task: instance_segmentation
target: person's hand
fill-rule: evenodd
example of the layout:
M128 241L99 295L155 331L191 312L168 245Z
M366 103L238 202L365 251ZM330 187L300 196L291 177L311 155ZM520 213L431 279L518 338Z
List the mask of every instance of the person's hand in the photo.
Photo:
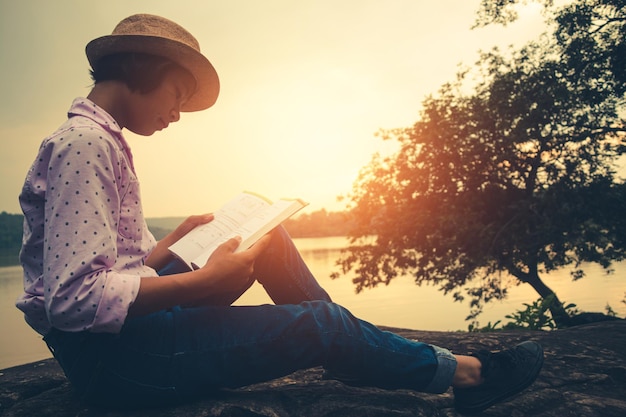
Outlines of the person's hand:
M236 249L239 245L241 239L231 239L218 247L203 267L197 270L168 275L156 279L152 276L142 277L139 292L129 311L129 315L136 316L147 314L177 305L197 306L203 304L205 300L209 299L214 295L225 291L238 290L245 287L253 271L255 259L266 249L270 242L272 236L268 234L247 250L235 253ZM200 216L199 218L190 219L186 227L191 227L195 224L200 224L208 218ZM196 223L198 219L200 223Z
M168 248L186 234L199 225L207 223L213 220L213 214L203 214L188 217L173 231L160 240L145 261L147 266L149 266L156 270L159 270L174 258L169 251Z
M209 258L206 263L201 269L206 272L215 285L222 291L236 290L246 285L254 269L254 263L256 259L267 247L271 239L271 234L263 237L247 250L235 253L241 241L239 237L230 239L218 247Z
M173 238L177 241L196 227L203 224L210 222L214 219L214 215L211 213L206 213L208 214L194 215L188 217L172 232Z
M206 214L194 215L188 217L171 232L160 241L161 242L168 247L172 245L196 227L214 220L214 216L211 212Z

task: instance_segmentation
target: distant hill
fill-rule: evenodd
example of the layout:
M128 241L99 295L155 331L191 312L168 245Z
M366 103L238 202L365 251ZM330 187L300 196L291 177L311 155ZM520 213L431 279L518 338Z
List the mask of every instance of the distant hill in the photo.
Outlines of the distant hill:
M176 228L186 217L163 217L161 218L146 218L146 222L148 227L158 241L166 235Z
M18 257L21 244L23 228L23 215L19 214L11 214L4 212L0 212L0 266L8 266L18 264Z
M171 230L175 229L181 222L185 220L185 217L161 217L157 218L147 218L146 221L151 231L154 228L160 228L164 229Z

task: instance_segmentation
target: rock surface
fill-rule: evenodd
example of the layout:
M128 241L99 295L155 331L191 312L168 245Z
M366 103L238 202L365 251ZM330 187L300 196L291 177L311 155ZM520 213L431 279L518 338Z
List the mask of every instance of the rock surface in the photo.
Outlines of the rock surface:
M349 387L339 382L321 379L322 369L300 371L283 378L201 399L178 407L120 412L84 407L77 402L68 383L58 365L52 360L45 360L0 371L0 416L13 417L77 416L86 417L177 417L210 417L215 416L238 417L305 417L442 416L456 416L451 390L442 395L425 394L402 390L388 391L378 389ZM549 332L530 332L526 331L479 333L453 332L432 332L398 329L390 329L406 337L413 338L449 348L456 353L465 353L484 348L497 350L527 339L538 341L543 344L545 352L545 365L538 379L524 394L497 405L484 412L484 416L549 416L560 417L575 416L596 417L626 416L626 322L622 320L585 325Z

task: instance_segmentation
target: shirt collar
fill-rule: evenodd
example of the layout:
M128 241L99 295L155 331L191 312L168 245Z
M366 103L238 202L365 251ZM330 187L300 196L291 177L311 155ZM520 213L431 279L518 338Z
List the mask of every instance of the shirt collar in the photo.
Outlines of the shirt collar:
M114 118L102 108L87 98L79 97L74 100L68 112L68 118L75 116L81 116L92 120L106 130L112 133L112 134L119 142L123 150L127 155L129 159L131 167L134 171L133 157L128 144L122 134L122 129Z
M77 115L86 117L91 119L106 129L119 136L121 136L121 128L114 118L103 109L87 98L76 98L73 102L68 112L68 118Z

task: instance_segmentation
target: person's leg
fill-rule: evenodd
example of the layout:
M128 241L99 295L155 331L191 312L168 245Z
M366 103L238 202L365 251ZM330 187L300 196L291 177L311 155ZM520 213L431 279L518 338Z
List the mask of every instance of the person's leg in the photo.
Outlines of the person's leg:
M193 334L193 339L184 340L177 355L181 365L180 372L189 378L187 387L180 386L181 392L197 390L198 387L234 388L283 376L297 370L320 366L354 376L360 384L388 388L405 388L442 393L450 386L456 364L452 355L444 349L435 348L427 344L409 340L392 333L383 331L372 325L356 318L341 306L323 301L314 301L293 305L210 308L195 311L185 310L173 312L177 336Z
M356 319L344 309L332 303L316 301L299 305L242 307L212 307L197 309L176 309L130 320L125 325L121 334L65 333L54 330L45 339L81 398L90 403L110 407L158 406L171 404L224 387L236 387L279 377L299 369L322 365L350 378L349 382L384 388L403 388L429 392L443 392L453 384L456 409L463 413L479 412L522 391L536 379L543 362L542 347L535 342L524 342L513 348L496 353L481 351L473 357L453 356L449 351L435 346L409 340Z
M253 276L264 288L275 304L299 304L300 302L318 300L331 301L330 296L319 284L301 257L291 238L283 227L279 226L272 233L272 239L268 248L256 259Z
M483 382L483 378L481 376L481 363L479 359L473 356L455 355L457 365L452 382L452 387L462 388L466 388L479 385Z
M321 366L352 376L359 384L393 389L402 388L433 392L444 392L450 386L456 365L454 357L444 349L403 338L355 318L344 308L330 302L314 301L295 305L235 307L208 307L193 309L179 309L128 320L121 333L98 344L91 343L88 348L98 352L88 360L93 363L93 375L83 375L72 381L90 402L103 405L138 406L169 404L221 388L235 388L284 376L296 370Z
M254 282L254 278L251 277L245 285L238 290L216 293L204 298L201 302L197 303L200 305L227 306L231 305L238 299L251 287ZM157 271L158 275L162 276L186 272L189 272L189 267L181 261L177 259L174 259L168 263L161 269Z

